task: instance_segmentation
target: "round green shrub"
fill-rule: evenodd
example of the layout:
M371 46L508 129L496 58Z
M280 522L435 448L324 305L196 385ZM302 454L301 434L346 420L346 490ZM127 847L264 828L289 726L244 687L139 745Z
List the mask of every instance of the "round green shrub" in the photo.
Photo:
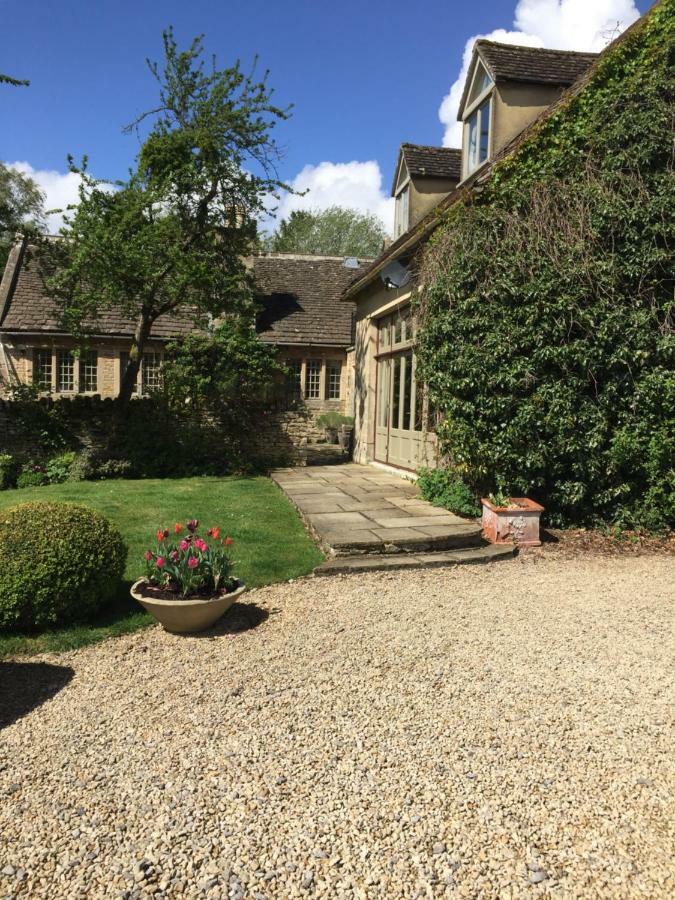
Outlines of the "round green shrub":
M127 550L121 534L102 514L82 505L66 503L35 502L17 505L0 514L0 631L29 631L88 619L112 600L118 590L125 566Z

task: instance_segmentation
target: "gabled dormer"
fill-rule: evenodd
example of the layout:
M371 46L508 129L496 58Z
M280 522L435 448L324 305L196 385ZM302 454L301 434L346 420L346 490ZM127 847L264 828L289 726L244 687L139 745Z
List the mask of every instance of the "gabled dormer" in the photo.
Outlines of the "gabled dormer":
M475 44L458 112L458 119L463 123L462 180L472 174L492 158L545 109L558 99L564 89L576 81L589 67L598 54L554 50L511 45L480 39Z
M419 221L427 212L456 187L461 175L461 152L457 149L403 143L400 148L397 164L392 185L392 195L395 199L394 240Z

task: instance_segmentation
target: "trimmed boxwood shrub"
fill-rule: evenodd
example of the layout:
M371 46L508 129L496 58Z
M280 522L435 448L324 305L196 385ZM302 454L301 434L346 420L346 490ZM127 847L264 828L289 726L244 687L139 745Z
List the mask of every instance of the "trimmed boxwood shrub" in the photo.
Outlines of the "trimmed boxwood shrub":
M89 619L113 599L120 585L126 560L127 550L121 534L103 515L83 505L65 503L35 502L12 507L0 515L0 631L28 631Z

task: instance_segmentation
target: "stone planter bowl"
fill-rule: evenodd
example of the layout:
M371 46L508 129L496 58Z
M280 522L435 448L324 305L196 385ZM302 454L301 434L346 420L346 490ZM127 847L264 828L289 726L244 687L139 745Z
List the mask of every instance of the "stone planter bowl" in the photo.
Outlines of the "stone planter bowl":
M509 498L515 505L511 507L496 507L488 498L482 498L482 520L483 536L492 543L499 544L515 544L519 546L540 546L540 517L545 508L528 498L515 498Z
M146 578L141 578L135 582L131 588L131 594L162 626L167 631L173 633L195 633L209 628L223 615L246 590L246 585L239 581L236 590L229 593L209 598L179 599L161 599L150 596L145 589L148 583Z

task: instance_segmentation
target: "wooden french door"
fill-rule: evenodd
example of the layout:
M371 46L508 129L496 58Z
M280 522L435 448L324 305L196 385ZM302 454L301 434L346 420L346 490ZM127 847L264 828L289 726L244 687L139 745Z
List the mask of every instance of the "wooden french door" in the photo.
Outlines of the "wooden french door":
M375 435L375 459L404 469L416 470L419 466L430 464L430 455L435 457L435 436L425 431L424 424L426 415L425 402L421 385L417 381L415 356L413 346L412 319L406 309L380 321L378 331L377 384Z

